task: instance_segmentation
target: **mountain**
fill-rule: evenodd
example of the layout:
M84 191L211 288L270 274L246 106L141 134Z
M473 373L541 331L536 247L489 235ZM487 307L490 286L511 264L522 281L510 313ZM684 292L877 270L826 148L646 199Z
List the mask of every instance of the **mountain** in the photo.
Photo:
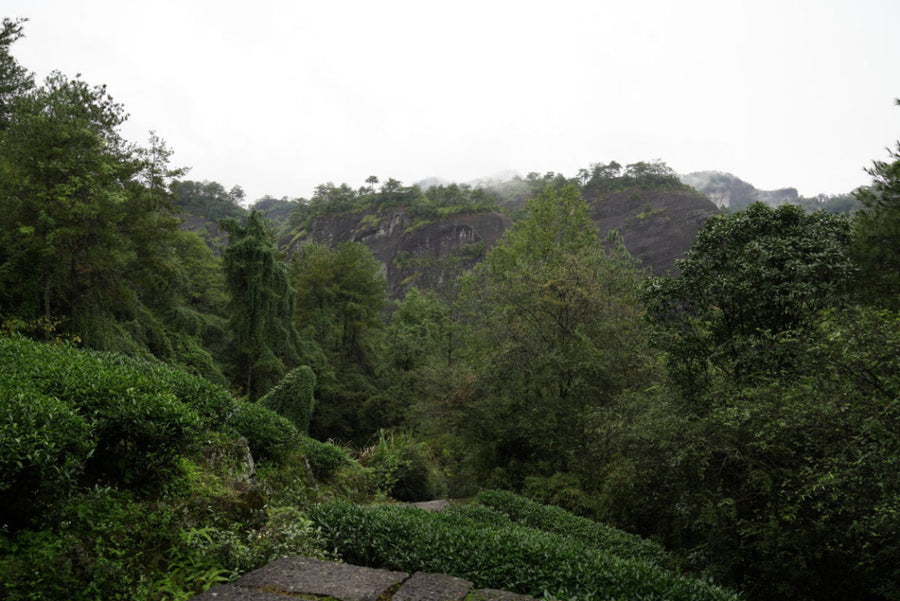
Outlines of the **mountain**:
M355 211L312 217L306 234L281 242L293 251L304 242L312 242L332 246L348 241L363 243L381 264L388 283L388 295L393 298L401 298L409 287L434 289L454 280L464 271L473 268L500 239L512 222L507 216L492 210L473 214L454 214L428 223L417 223L408 209L402 206L380 209L373 206Z
M662 275L673 267L675 260L682 257L690 248L697 233L707 219L721 212L715 204L697 191L689 189L628 189L599 195L593 198L586 192L585 197L590 207L592 217L601 232L618 231L627 250L655 275Z
M798 191L794 188L785 188L769 191L761 190L731 174L717 171L700 171L679 176L682 182L705 195L719 207L734 210L738 210L758 201L771 206L776 206L788 203L798 203L799 199Z
M509 215L521 214L525 199L504 202L503 210L453 214L428 222L417 222L407 207L397 205L387 209L370 206L361 209L311 217L304 232L287 235L281 244L293 250L306 241L332 246L348 240L365 244L381 264L388 283L388 293L393 298L400 298L409 287L436 288L451 282L484 258L486 252L496 245L514 221ZM714 203L697 191L677 183L669 186L650 186L632 185L610 191L596 192L585 186L583 191L592 216L602 236L618 230L626 249L654 274L664 274L690 248L697 233L706 219L721 212Z
M481 186L444 184L436 178L406 188L396 181L378 191L330 185L321 186L311 201L263 198L252 207L264 212L278 234L279 246L288 253L297 252L304 243L312 242L332 246L348 241L363 243L380 263L392 298L401 298L411 286L432 290L453 283L460 274L476 265L525 211L526 202L548 186L557 188L573 184L579 186L602 236L616 230L628 251L655 275L664 274L690 248L699 229L708 218L721 212L714 202L680 180L678 175L662 163L639 163L629 166L596 164L578 181L550 172L542 175L535 173ZM183 182L176 189L177 204L185 213L185 228L200 233L216 250L228 243L216 220L245 210L238 206L233 195L214 182Z

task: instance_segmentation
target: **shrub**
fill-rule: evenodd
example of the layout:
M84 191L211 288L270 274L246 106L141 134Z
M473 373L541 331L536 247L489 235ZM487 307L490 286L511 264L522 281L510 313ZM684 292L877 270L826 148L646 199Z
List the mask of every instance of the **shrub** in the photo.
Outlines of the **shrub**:
M314 506L310 516L329 546L333 546L346 561L376 567L412 572L445 573L470 580L478 587L498 588L538 597L550 594L560 598L598 598L616 600L630 599L680 601L734 601L738 598L735 594L700 580L679 576L653 563L634 558L622 558L589 546L575 539L514 524L500 522L493 525L470 519L462 512L436 513L423 511L412 507L378 506L365 508L347 503Z
M181 403L170 393L149 394L135 390L127 390L113 397L102 398L99 394L93 427L93 433L97 446L94 454L87 464L87 472L96 479L136 489L154 488L166 482L177 469L179 458L193 441L199 427L199 418L190 408Z
M350 458L344 449L336 445L319 441L309 437L304 436L301 443L303 452L307 459L314 476L319 479L329 479L341 466L350 462Z
M14 527L23 524L30 515L40 515L56 501L64 497L75 483L94 447L88 423L65 402L31 391L11 392L0 383L0 506L5 516L2 521Z
M157 486L163 483L176 468L178 456L186 450L198 432L200 421L191 405L178 398L160 375L141 362L115 354L86 352L69 347L50 346L15 337L0 340L0 365L5 376L0 377L0 384L9 393L59 399L53 411L61 411L65 407L71 423L75 423L74 416L80 417L90 430L90 439L93 453L84 465L86 475L91 479L138 489ZM50 411L51 405L45 400L41 407Z
M267 408L255 403L239 401L236 410L228 422L228 426L238 434L246 438L253 456L257 460L280 461L300 445L300 436L296 428L290 421Z
M571 537L600 550L622 557L636 558L662 565L671 564L671 559L666 551L659 545L653 542L592 520L574 515L558 507L540 504L510 492L497 490L484 490L476 496L477 501L500 512L515 523L549 532Z
M376 443L361 453L360 463L374 471L377 486L382 492L399 501L411 502L430 500L446 494L446 485L443 477L426 444L415 440L412 436L404 433L387 433L380 429Z
M263 406L267 407L291 421L300 433L307 434L309 429L309 425L314 406L314 393L316 382L315 374L310 366L300 366L291 371L268 393L259 401Z

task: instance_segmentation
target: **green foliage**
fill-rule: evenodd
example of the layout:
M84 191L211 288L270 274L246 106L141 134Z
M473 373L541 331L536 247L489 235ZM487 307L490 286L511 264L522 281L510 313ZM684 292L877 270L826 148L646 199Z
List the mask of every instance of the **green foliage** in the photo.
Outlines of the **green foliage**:
M219 183L206 181L202 182L190 181L175 181L170 185L174 198L174 203L183 212L203 217L211 221L216 221L227 218L241 218L246 217L247 211L239 205L244 198L243 192L238 185L228 191Z
M295 298L286 265L280 261L277 249L261 213L251 212L244 227L233 220L224 220L221 225L231 234L230 242L223 255L223 266L230 295L228 307L230 329L233 336L235 381L251 400L256 400L279 381L287 370L297 364L299 339L294 323Z
M316 438L348 440L362 443L371 433L372 429L363 424L359 409L375 390L375 374L380 352L381 312L385 302L385 282L378 263L367 248L361 244L347 242L330 249L314 244L304 246L299 257L293 261L292 281L297 292L297 322L299 326L323 354L324 364L309 363L317 373L317 406L310 429Z
M672 560L661 546L650 541L595 521L574 515L558 507L540 504L508 491L483 490L476 497L477 501L506 515L511 521L525 526L574 538L594 548L600 549L617 556L639 559L665 567L671 564Z
M80 439L78 423L82 419L89 430L89 453L80 454L80 466L71 462L62 474L81 468L92 481L109 482L137 490L160 486L176 470L179 453L185 452L202 422L188 398L179 398L171 386L165 387L166 371L141 370L138 363L120 357L93 354L64 347L55 347L30 342L21 338L0 339L0 364L5 372L16 376L0 378L0 386L11 411L5 415L4 433L13 434L24 426L17 419L35 420L34 424L40 426L43 419L34 414L29 417L12 410L19 403L14 399L35 398L35 411L58 411L61 420L68 420L73 438L62 437L58 441L33 439L33 444L49 450L60 444L74 451L86 444ZM36 436L55 436L60 433L45 426L35 432ZM40 488L49 484L41 481L31 485ZM79 454L68 457L73 462L79 462ZM53 397L56 401L40 401L41 397ZM32 479L35 473L20 475Z
M291 555L324 557L323 547L307 516L294 507L267 508L254 518L252 526L245 521L230 521L227 513L221 510L210 516L211 506L202 504L195 508L176 499L157 498L152 502L142 502L109 488L95 488L73 497L62 510L58 527L38 531L22 530L8 536L0 536L0 596L11 601L93 601L98 599L156 601L191 598L214 583L229 580L280 557ZM216 497L204 497L196 502L215 503Z
M585 194L592 196L614 193L634 188L662 190L685 190L691 188L682 183L677 173L661 161L641 162L627 165L623 170L621 165L614 161L608 164L600 163L591 165L590 170L582 170L583 189Z
M307 434L314 406L314 392L316 384L315 374L309 366L300 366L289 372L281 382L261 399L259 403L291 421L300 433Z
M346 450L341 447L331 443L323 442L304 436L301 443L303 452L310 465L312 471L316 478L327 480L342 466L350 462L351 460Z
M89 423L66 402L28 390L15 391L11 384L3 380L0 384L0 506L4 507L4 524L14 524L26 521L31 512L46 511L67 494L75 485L97 443L92 438Z
M117 226L125 213L124 204L128 198L126 185L139 173L140 165L133 153L118 134L118 128L125 120L124 109L113 102L103 87L91 87L81 80L69 80L59 73L53 73L44 85L16 98L13 108L15 116L0 137L0 192L4 199L4 209L0 223L0 238L4 246L5 306L29 317L62 315L66 317L98 307L93 295L114 285L129 259L127 242L119 233Z
M17 62L10 52L11 45L23 36L22 30L26 19L17 19L3 18L2 25L0 29L0 131L8 127L11 118L12 106L16 98L33 87L33 76Z
M300 435L296 427L290 420L259 404L239 401L236 410L229 418L227 426L246 438L254 458L260 460L280 461L300 445Z
M446 487L441 473L427 445L417 440L407 433L379 430L375 444L360 452L359 463L374 472L375 483L378 490L397 500L407 502L425 501L443 497L446 493Z
M854 257L860 267L856 291L865 302L896 310L900 307L900 240L900 141L890 152L890 161L875 161L868 172L874 179L868 187L861 188L854 193L863 208L856 213L854 224Z
M478 587L497 588L540 597L550 594L562 598L584 597L621 600L638 598L675 600L736 599L734 594L701 581L677 576L651 563L619 557L566 537L496 520L493 524L469 519L465 511L436 513L409 507L362 507L344 504L316 506L309 514L328 544L334 546L345 561L403 571L450 574L470 580Z
M617 521L659 536L670 547L678 547L691 567L744 590L754 599L892 599L896 593L897 522L895 509L898 497L897 458L900 447L897 397L898 315L885 312L855 309L826 313L799 333L787 332L776 340L796 358L790 370L759 375L750 384L717 374L698 401L706 408L703 416L680 417L672 397L653 399L609 428L598 470L609 475L606 511Z
M759 373L786 368L793 360L772 338L783 332L801 329L813 320L819 310L840 304L854 269L849 253L850 233L848 221L821 212L808 215L796 206L787 205L774 209L757 202L742 212L711 218L705 223L687 256L677 263L677 275L650 280L646 294L651 316L659 327L657 340L669 353L670 371L675 381L689 397L701 389L712 370L746 380Z
M479 341L465 359L476 374L477 386L463 396L462 402L451 405L451 427L459 430L477 478L488 485L519 490L526 477L570 471L586 478L593 469L582 450L593 436L589 419L597 409L613 402L625 389L645 383L652 370L638 295L641 275L621 244L603 244L577 189L569 185L558 192L550 188L528 204L528 217L517 224L475 269L464 299L466 319L471 325L470 335Z

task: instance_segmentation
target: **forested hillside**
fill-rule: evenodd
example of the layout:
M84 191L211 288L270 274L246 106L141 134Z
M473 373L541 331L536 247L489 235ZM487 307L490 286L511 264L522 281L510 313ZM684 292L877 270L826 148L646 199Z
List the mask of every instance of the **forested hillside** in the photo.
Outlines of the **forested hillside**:
M24 23L5 19L0 37L0 597L12 599L181 599L287 554L342 557L411 571L439 569L498 587L561 599L712 599L787 600L898 599L900 583L900 146L870 166L871 184L853 194L860 209L845 215L758 203L724 214L661 162L597 163L571 177L549 172L482 186L443 184L424 188L370 175L363 186L322 184L310 199L261 198L249 207L240 187L188 180L162 139L152 134L145 147L121 138L126 112L104 88L57 72L40 83L11 54ZM474 504L437 519L394 507L359 507L447 497L475 499ZM434 554L437 539L460 554Z

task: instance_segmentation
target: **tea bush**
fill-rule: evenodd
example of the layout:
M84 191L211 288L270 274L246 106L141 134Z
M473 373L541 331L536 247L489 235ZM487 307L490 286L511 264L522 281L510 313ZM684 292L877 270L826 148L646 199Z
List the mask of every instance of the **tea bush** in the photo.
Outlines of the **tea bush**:
M317 506L310 512L313 523L318 526L327 544L335 548L345 561L370 566L412 572L445 573L470 580L478 587L498 588L538 597L549 594L559 598L598 598L614 600L735 601L739 598L733 593L700 580L679 576L647 561L619 557L587 545L576 539L501 521L493 526L467 518L464 512L432 513L410 507L382 506L366 507L337 503Z
M295 427L290 421L267 408L255 403L239 401L236 410L227 423L228 427L247 439L253 457L257 460L265 460L280 461L300 445L300 435Z
M303 452L307 459L314 476L319 479L325 480L329 478L343 465L347 464L351 461L349 456L344 449L336 445L303 436L301 443Z
M65 497L80 475L89 456L95 448L88 423L67 404L57 399L44 396L32 391L10 391L0 381L0 507L4 508L2 522L15 526L25 522L32 511L42 513L55 502Z
M137 361L112 354L82 351L69 347L51 346L16 337L0 339L0 388L9 401L3 416L1 446L19 447L21 442L15 433L37 416L22 413L21 404L11 400L17 397L52 399L38 402L34 411L50 411L65 417L58 427L35 423L33 444L50 450L82 432L89 431L89 440L78 443L76 447L90 446L90 453L66 455L67 462L64 472L83 471L88 480L123 486L138 490L148 490L162 485L177 467L178 456L186 451L199 432L201 421L189 399L176 397L165 378L172 370L147 371ZM60 432L66 423L73 427L71 432ZM21 478L34 478L33 470L30 475L18 471ZM21 482L8 484L17 487L25 484Z
M646 560L663 566L671 564L671 559L663 547L651 541L592 520L574 515L558 507L540 504L508 491L492 490L483 490L476 496L477 501L504 514L512 521L526 526L571 537L595 548L623 557L631 557Z

